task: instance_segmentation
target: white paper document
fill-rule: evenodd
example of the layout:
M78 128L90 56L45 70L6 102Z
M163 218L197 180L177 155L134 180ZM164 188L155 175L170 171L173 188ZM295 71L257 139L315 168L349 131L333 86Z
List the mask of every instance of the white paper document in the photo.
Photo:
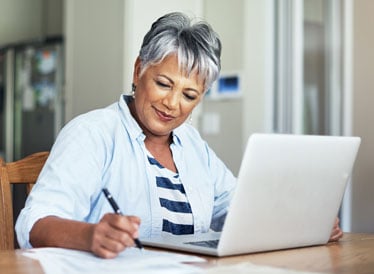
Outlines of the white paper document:
M201 268L185 263L200 262L204 262L204 259L194 256L167 252L144 250L140 250L136 248L128 248L113 259L103 259L96 256L89 252L57 248L34 248L23 252L22 255L39 260L45 274L78 274L87 273L93 274L122 273L150 273L154 274L161 273L184 273L188 274L193 273L203 273Z
M170 252L147 250L140 250L136 248L130 248L121 253L115 259L102 259L88 252L58 248L33 248L35 249L25 250L22 255L38 260L42 267L45 274L82 274L86 273L93 274L109 274L130 273L135 274L139 273L166 274L176 274L180 273L185 274L284 274L312 274L312 272L306 272L253 264L248 262L226 265L213 264L211 267L199 267L190 263L202 263L206 261L202 258L191 255L186 255Z

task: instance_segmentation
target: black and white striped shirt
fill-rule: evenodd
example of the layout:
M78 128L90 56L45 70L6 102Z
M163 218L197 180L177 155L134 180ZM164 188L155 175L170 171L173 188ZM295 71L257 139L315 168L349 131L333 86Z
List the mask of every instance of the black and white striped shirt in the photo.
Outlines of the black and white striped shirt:
M164 167L148 152L148 161L150 165L150 169L155 180L157 187L160 203L162 210L161 214L163 219L162 231L176 235L190 234L194 233L193 217L191 207L186 195L185 190L181 181L178 173L175 173Z

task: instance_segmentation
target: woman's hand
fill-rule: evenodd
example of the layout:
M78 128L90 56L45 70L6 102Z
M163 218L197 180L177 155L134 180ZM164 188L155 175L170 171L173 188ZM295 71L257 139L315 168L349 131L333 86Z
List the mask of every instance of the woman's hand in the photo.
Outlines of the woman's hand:
M91 251L95 254L100 257L107 258L111 258L115 257L122 251L126 248L134 246L134 239L138 237L138 230L140 223L140 218L133 216L124 216L112 213L106 213L100 221L100 222L94 225L93 228L91 237Z
M140 223L140 218L133 216L124 216L112 213L107 213L102 218L99 223L95 224L61 218L54 216L47 216L38 220L34 225L30 232L30 242L33 247L57 247L81 250L90 251L99 256L105 258L113 258L127 247L134 247L134 239L138 237L138 230Z
M341 239L343 235L343 231L340 229L339 222L340 222L339 218L336 218L332 231L330 237L329 241L331 242L334 241L339 241L339 239Z

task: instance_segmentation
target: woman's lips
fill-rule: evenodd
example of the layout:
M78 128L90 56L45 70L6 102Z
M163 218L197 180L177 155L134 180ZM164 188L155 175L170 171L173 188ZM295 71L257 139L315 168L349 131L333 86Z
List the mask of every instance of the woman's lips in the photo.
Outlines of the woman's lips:
M156 113L160 119L160 120L165 121L172 121L170 120L174 119L174 117L165 113L165 112L160 111L156 109L155 108L156 112Z

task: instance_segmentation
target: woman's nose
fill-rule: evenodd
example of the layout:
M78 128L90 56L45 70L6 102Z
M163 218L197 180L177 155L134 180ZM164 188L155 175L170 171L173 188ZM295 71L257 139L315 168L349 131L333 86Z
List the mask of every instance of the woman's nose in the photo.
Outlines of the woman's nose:
M164 97L163 102L165 106L169 109L174 109L178 106L180 98L180 92L176 91L172 91L168 93L167 96Z

